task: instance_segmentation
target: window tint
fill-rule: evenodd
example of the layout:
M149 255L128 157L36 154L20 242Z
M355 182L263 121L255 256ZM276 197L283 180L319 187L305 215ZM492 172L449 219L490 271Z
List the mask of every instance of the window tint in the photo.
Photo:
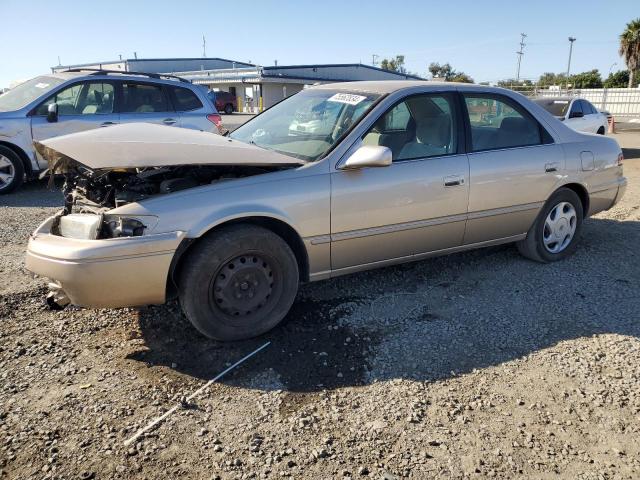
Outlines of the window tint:
M123 82L123 104L121 110L124 113L141 113L166 112L170 111L166 97L161 86L131 82Z
M452 97L448 95L416 95L408 98L395 106L385 113L363 137L363 144L385 146L391 149L394 161L398 161L457 153L457 137L456 122Z
M576 113L583 113L583 112L580 100L575 100L577 101L574 101L571 108L570 115Z
M184 88L176 87L172 88L174 94L175 104L176 110L181 112L194 110L202 108L203 106L201 102L195 94L191 90Z
M523 108L508 100L491 95L465 95L465 101L469 117L471 132L472 150L477 151L535 145L542 143L540 128L536 120L531 117Z
M581 100L582 106L582 108L584 115L587 115L596 113L593 107L589 102L585 100Z

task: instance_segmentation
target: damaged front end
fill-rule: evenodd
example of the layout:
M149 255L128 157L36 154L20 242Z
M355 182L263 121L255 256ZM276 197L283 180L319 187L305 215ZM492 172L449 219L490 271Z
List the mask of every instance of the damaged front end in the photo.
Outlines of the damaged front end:
M140 236L151 229L156 217L146 216L130 218L107 213L112 209L134 202L139 202L148 198L198 187L302 165L304 161L209 133L148 124L130 124L95 130L50 139L35 143L36 150L49 164L48 172L51 184L55 175L64 175L64 207L52 224L51 233L69 238L88 239L99 239Z

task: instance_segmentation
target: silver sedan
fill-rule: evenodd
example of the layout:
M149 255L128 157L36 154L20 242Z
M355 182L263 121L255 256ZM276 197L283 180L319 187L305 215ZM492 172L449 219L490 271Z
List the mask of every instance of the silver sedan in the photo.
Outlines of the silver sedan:
M523 255L539 262L560 261L575 251L584 218L612 207L625 191L621 149L612 138L577 133L525 97L505 89L460 84L413 81L335 83L308 88L259 115L226 137L156 125L122 125L37 142L38 153L49 162L51 172L65 174L65 209L42 224L29 240L27 268L51 280L50 304L58 308L70 303L90 307L115 307L162 303L177 296L187 317L204 335L221 340L245 339L269 331L285 317L295 299L299 283L486 246L515 242ZM291 130L300 118L314 118L324 126L320 129Z

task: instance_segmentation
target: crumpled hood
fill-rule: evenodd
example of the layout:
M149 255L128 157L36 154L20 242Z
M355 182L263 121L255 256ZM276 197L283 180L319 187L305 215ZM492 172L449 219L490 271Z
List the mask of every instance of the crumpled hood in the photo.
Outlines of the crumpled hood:
M300 165L307 163L303 160L281 154L212 133L168 126L144 123L132 123L101 128L52 138L33 143L38 152L49 164L49 171L53 173L63 173L71 160L94 170L157 167L183 165L251 165L255 166Z

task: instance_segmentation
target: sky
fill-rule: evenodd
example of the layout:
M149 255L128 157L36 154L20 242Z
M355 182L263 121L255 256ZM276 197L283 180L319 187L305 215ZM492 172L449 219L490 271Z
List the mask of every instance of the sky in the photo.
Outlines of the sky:
M626 68L618 54L618 38L628 21L640 17L640 0L538 0L534 2L485 0L454 0L433 2L424 0L314 1L237 0L232 2L143 0L95 2L63 0L0 0L0 11L3 21L0 30L0 88L50 71L50 67L58 64L58 56L64 65L133 57L136 51L139 58L202 57L202 35L206 38L206 56L253 62L260 65L286 65L318 63L372 63L373 53L381 58L404 54L407 70L425 77L430 62L447 62L481 82L515 77L520 33L527 33L521 69L521 78L535 79L544 72L566 72L570 37L575 37L571 68L572 73L598 68L605 78L609 71Z

